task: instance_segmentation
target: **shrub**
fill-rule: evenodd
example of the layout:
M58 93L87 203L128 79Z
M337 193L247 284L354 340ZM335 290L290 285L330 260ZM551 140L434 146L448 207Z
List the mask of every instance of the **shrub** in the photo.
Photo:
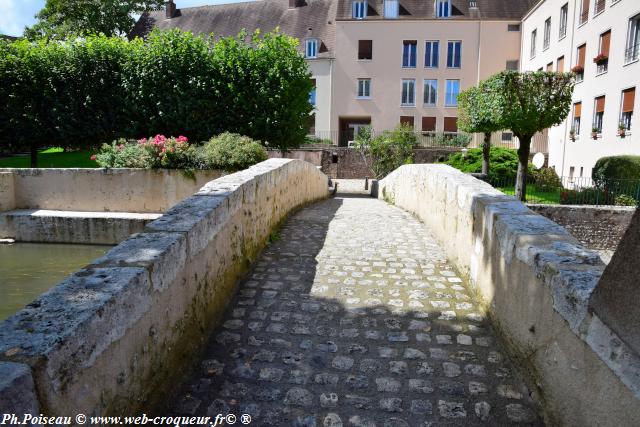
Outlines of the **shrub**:
M559 177L554 169L546 167L544 167L538 170L533 170L532 175L532 179L536 186L538 191L549 192L562 188L562 183Z
M360 131L355 140L355 145L356 149L360 150L367 164L374 174L376 179L380 179L399 167L413 162L413 149L418 143L416 135L412 127L405 125L400 125L391 131L385 131L376 137L372 137L371 129L367 127Z
M121 139L110 144L104 144L98 154L92 157L101 167L110 168L142 168L153 169L157 168L176 169L192 169L199 168L197 152L195 148L189 144L187 138L181 136L177 138L167 138L163 135L158 135L148 139L142 139L136 142L131 142Z
M437 146L467 147L472 140L472 136L469 134L457 133L459 134L447 134L441 133L436 135L433 139L433 144Z
M578 190L570 190L566 189L561 191L560 196L560 203L567 205L610 205L614 204L614 198L609 191L596 188L586 188Z
M304 142L303 145L333 145L333 141L331 139L318 137L310 135L306 137Z
M613 156L600 158L596 163L592 171L592 177L595 182L600 185L610 180L631 180L640 182L640 156L625 155L621 156Z
M622 194L615 197L615 205L620 206L634 206L638 205L638 201L634 198L630 196L625 194Z
M208 168L229 171L234 171L241 170L267 159L267 153L261 143L248 137L226 132L213 138L202 147L202 154L204 163Z
M490 161L491 167L489 173L489 179L496 185L511 184L516 177L518 165L518 158L517 151L512 149L497 147L491 147L490 152ZM466 173L482 173L482 148L474 148L468 150L463 157L463 153L456 153L450 156L445 163ZM531 164L529 169L533 170Z

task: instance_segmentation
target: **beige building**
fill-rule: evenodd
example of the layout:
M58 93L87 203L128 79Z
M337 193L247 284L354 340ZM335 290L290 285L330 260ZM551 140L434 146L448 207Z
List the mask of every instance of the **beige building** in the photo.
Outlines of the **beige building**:
M523 37L521 56L522 70L577 71L578 79L574 92L571 113L562 124L549 130L549 165L554 167L559 175L573 177L579 185L579 177L591 177L592 169L598 159L605 156L624 154L640 154L640 127L634 123L633 113L639 106L635 93L640 84L640 0L542 0L524 16L522 25ZM624 128L624 138L619 129L621 122Z

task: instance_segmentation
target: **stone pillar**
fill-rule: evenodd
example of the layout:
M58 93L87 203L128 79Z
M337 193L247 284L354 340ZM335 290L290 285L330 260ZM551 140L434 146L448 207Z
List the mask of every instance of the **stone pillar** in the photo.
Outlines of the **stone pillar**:
M36 395L31 370L29 366L18 363L0 361L0 414L15 414L21 419L26 414L31 414L35 416L39 415L39 404Z
M12 172L0 172L0 212L7 211L15 209L15 194L14 177Z

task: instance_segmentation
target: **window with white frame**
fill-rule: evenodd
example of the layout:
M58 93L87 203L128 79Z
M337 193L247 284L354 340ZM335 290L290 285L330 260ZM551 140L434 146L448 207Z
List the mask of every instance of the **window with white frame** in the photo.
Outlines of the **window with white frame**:
M417 40L403 40L403 51L402 68L416 68Z
M367 2L365 1L360 0L356 0L352 2L352 17L355 19L365 19L367 16Z
M402 83L401 106L415 106L415 79L403 79Z
M436 6L436 16L440 18L446 18L451 16L451 0L435 0Z
M620 125L624 127L624 129L628 131L631 130L632 120L634 108L635 98L635 87L622 90Z
M316 79L312 79L312 84L313 86L309 94L309 102L314 109L317 105L317 94L316 83Z
M425 106L429 106L431 107L436 106L437 102L438 83L437 79L424 79L424 98L423 102Z
M447 68L461 68L461 53L462 41L448 41L447 58Z
M544 28L543 49L545 49L549 48L550 43L551 27L551 19L550 17L545 21Z
M393 19L398 18L399 12L399 1L397 0L384 0L383 5L384 3L384 18L389 19Z
M316 39L306 39L305 44L305 57L308 58L316 58L317 56L318 40Z
M425 41L425 67L430 68L437 68L439 65L439 41Z
M640 49L640 13L629 20L628 29L627 40L627 44L625 52L625 63L629 63L638 60Z
M449 107L453 107L457 106L457 98L459 94L460 90L460 80L446 80L445 106Z
M594 103L594 113L592 125L592 132L602 133L603 121L604 112L605 108L605 96L600 96L595 98Z
M568 12L568 3L561 7L560 13L559 32L559 39L565 38L567 30Z
M361 99L367 99L371 97L371 79L358 79L358 88L357 97Z
M530 56L531 58L535 57L536 53L537 32L537 29L534 29L531 33L531 39L530 52Z

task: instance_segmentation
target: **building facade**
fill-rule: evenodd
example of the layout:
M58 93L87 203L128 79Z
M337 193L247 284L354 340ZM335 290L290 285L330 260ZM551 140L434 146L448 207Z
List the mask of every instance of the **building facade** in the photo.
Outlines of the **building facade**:
M591 177L592 169L598 159L607 156L625 154L640 154L640 126L634 122L633 112L639 107L634 93L640 85L639 45L640 41L640 0L542 0L523 17L522 26L523 42L520 56L523 70L575 71L578 82L575 87L570 115L562 124L549 130L549 165L554 167L559 175L573 177L579 182L579 177Z

